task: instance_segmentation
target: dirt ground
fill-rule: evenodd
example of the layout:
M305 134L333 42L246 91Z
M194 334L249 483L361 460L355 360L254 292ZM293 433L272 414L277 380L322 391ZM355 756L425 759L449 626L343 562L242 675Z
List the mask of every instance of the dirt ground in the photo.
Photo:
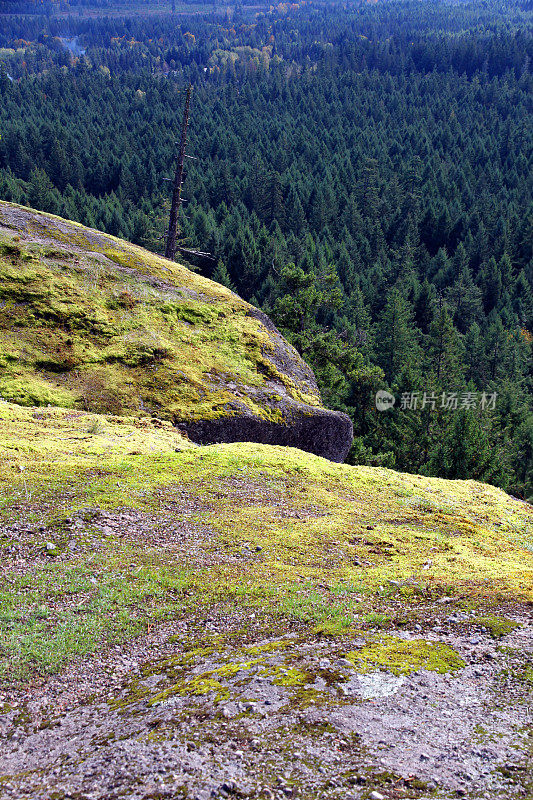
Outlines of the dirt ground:
M0 796L7 798L107 800L111 798L196 798L239 797L262 798L448 798L459 797L500 799L533 797L531 656L533 647L533 619L523 609L519 627L497 642L485 632L463 627L468 615L442 606L428 629L387 633L405 641L419 639L451 646L465 665L445 674L422 669L408 675L382 670L360 672L345 655L365 646L363 639L311 636L300 625L273 633L267 617L243 618L213 608L209 616L168 624L130 645L111 649L105 657L81 662L39 685L5 691L0 722Z

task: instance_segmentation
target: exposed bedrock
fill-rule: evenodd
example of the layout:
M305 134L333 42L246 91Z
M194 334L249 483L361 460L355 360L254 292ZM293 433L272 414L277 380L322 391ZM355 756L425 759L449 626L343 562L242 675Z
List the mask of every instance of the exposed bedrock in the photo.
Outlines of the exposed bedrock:
M250 415L246 415L199 421L188 423L178 423L178 427L186 432L191 440L199 444L226 443L241 441L248 441L266 444L295 447L337 462L343 462L348 454L353 438L353 428L351 419L343 413L302 405L294 408L284 424L261 419Z

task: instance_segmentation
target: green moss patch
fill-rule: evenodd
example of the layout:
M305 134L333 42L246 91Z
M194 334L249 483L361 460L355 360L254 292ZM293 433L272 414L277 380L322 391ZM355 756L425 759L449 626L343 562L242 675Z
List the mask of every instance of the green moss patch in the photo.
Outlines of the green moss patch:
M497 639L501 638L513 632L518 627L518 623L512 620L506 618L493 615L487 615L474 618L472 623L488 630L492 638Z
M20 379L0 378L0 397L5 401L28 407L39 406L61 406L67 408L75 406L75 399L72 394L36 376L30 376Z
M465 663L452 648L439 642L432 642L422 639L406 640L391 636L377 638L359 650L348 652L345 656L354 666L358 672L370 672L376 670L385 670L395 675L409 674L422 669L436 672L441 674L456 671L464 667Z

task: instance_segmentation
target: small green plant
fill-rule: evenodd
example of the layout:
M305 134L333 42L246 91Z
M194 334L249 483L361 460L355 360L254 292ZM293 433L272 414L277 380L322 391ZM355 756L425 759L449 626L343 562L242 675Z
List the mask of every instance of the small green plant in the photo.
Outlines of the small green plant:
M90 422L88 428L87 432L92 435L102 435L105 431L105 424L104 420L100 417L96 417L95 419Z
M392 623L391 617L383 613L376 612L372 612L362 617L369 627L384 629L390 628Z

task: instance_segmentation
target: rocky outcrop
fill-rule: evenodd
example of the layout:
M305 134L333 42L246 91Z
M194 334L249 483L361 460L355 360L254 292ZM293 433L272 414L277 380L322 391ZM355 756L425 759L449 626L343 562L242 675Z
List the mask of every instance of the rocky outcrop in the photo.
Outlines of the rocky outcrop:
M178 427L185 432L193 442L204 444L248 441L266 444L295 447L337 462L345 461L353 438L353 429L351 419L346 414L295 404L293 408L286 413L285 421L281 423L260 419L250 414L188 423L178 423Z
M175 419L175 424L194 442L201 444L225 443L248 441L266 444L295 447L336 462L344 462L353 440L353 427L351 419L345 414L294 400L289 393L283 380L266 380L263 389L240 385L241 390L252 396L256 404L260 404L263 412L254 415L244 403L235 403L230 412L218 418L190 421ZM259 321L268 334L271 345L265 355L265 365L271 365L273 375L283 376L295 386L305 387L306 394L312 398L320 395L313 372L296 351L281 335L271 320L264 312L252 307L248 310L248 316Z
M13 204L0 202L0 381L0 398L26 406L53 405L117 415L152 416L170 421L199 443L246 441L292 446L337 461L344 461L352 441L352 425L348 416L324 409L313 372L268 318L229 290L151 252L78 224Z

